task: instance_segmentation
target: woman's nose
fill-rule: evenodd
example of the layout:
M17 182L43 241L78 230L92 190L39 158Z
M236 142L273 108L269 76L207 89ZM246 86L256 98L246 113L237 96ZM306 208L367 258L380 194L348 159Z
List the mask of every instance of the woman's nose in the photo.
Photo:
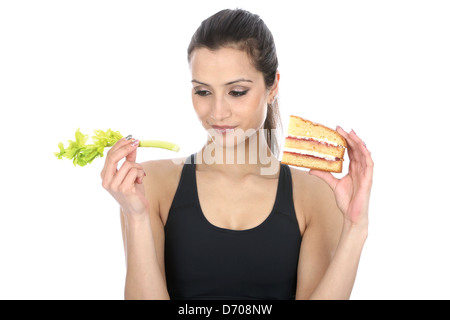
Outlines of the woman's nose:
M231 110L229 105L225 100L225 99L221 97L214 100L212 108L211 117L213 119L219 122L227 118L231 115Z

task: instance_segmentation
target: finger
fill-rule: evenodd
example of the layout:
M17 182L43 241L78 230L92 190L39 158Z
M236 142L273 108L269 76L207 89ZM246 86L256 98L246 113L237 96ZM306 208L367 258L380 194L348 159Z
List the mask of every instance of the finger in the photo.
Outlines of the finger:
M104 166L101 173L101 177L103 178L106 170L107 165L108 167L109 162L107 161L110 155L116 150L127 143L128 139L129 141L131 137L131 135L128 136L123 138L117 141L108 151L106 155L105 160Z
M350 133L346 133L342 128L338 128L338 132L345 137L348 143L348 149L347 149L350 160L349 171L348 171L351 176L356 174L363 178L360 183L367 182L369 186L372 184L373 174L373 169L374 163L372 159L371 154L363 140L352 129Z
M349 135L352 140L356 144L355 149L355 154L358 158L358 160L360 163L364 168L373 166L373 162L371 156L371 154L363 140L356 134L354 130L352 130Z
M135 149L130 152L132 153L129 153L126 157L126 161L136 162L137 154L137 148L135 148ZM138 147L139 145L139 140L136 139L132 144L132 145L137 144Z
M131 190L132 190L136 183L140 183L137 181L142 181L144 177L144 171L142 170L138 170L137 168L133 167L127 173L120 187L120 190L125 193Z
M352 156L353 156L353 150L356 146L354 143L354 141L352 141L349 133L348 133L343 129L339 126L337 126L337 130L336 131L342 136L343 136L347 143L347 150L349 157Z
M113 178L112 182L111 183L111 189L117 191L119 190L121 184L122 185L124 181L130 170L134 169L139 170L143 172L144 175L144 171L142 165L133 162L125 161L120 168Z
M339 181L339 179L335 178L330 172L317 170L312 169L312 170L309 171L310 174L319 178L326 182L334 192L336 186Z
M113 162L117 162L124 158L125 157L135 149L139 145L139 141L135 139L126 140L126 141L122 143L121 142L118 146L114 146L108 151L107 158Z
M349 133L348 133L339 126L337 126L336 131L346 140L347 144L347 154L349 158L350 162L348 169L348 173L351 174L353 173L355 165L356 165L355 160L354 150L352 147L352 143L350 140Z
M107 154L108 155L115 152L118 149L124 146L125 145L129 144L132 140L132 136L130 135L128 136L123 138L117 141L110 149Z
M372 167L373 165L373 161L371 156L371 152L368 150L367 146L363 140L353 131L352 132L352 133L355 139L360 147L359 150L364 158L364 162L367 168L368 167Z
M102 171L103 186L108 189L113 179L113 178L117 171L117 166L119 159L115 160L113 156L119 150L125 146L127 146L131 144L131 142L126 140L127 139L120 139L108 152L105 161L104 167Z
M348 133L340 127L338 127L336 131L340 134L346 139L347 143L347 152L350 160L350 164L357 165L364 161L364 156L361 151L361 146L360 141L362 142L353 130L352 129L350 133Z
M137 145L133 143L132 139L124 142L120 142L120 144L115 150L109 151L105 162L104 175L103 177L104 183L102 183L107 185L111 183L113 178L117 171L117 166L119 161L124 158L133 151L137 148Z

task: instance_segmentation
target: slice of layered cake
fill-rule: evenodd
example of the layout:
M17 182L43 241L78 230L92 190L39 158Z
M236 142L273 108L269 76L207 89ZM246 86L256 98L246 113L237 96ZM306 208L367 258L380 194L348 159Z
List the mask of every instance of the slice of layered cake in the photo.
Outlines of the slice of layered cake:
M281 162L285 164L314 169L332 172L341 173L342 169L344 153L347 146L346 140L334 130L319 124L291 115L288 127L288 136L286 139Z

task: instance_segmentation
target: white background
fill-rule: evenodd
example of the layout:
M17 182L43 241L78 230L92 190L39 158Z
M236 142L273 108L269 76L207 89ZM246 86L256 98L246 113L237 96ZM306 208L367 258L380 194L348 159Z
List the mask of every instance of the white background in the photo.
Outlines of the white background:
M125 267L117 203L101 186L100 175L103 158L85 167L74 167L69 160L57 160L53 155L58 143L72 139L76 128L89 135L96 129L114 129L141 139L156 139L176 142L183 148L178 155L166 150L139 149L138 161L190 155L202 145L205 135L192 108L186 50L192 35L202 20L222 9L241 7L260 15L274 34L281 71L280 93L281 111L286 130L289 113L333 127L339 125L348 131L353 128L367 143L376 164L370 212L370 229L353 292L352 299L450 299L450 237L448 123L450 100L450 6L448 1L157 1L0 1L0 127L2 140L0 163L1 172L0 233L0 299L123 299Z

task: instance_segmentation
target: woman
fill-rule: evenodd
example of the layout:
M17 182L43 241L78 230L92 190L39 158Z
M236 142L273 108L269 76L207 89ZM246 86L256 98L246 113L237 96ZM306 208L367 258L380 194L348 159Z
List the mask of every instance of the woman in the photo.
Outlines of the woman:
M349 173L340 180L328 173L312 170L307 172L281 164L277 159L276 130L280 131L277 97L280 76L274 42L270 31L258 16L243 10L223 10L205 20L194 34L188 49L188 59L192 76L192 99L194 108L203 126L208 132L208 138L203 148L184 161L160 160L136 163L137 139L121 139L109 151L101 174L103 185L119 203L127 267L125 295L127 299L348 299L353 287L361 252L367 236L368 222L368 208L373 172L373 163L369 151L353 130L349 133L338 127L337 131L348 141ZM124 157L126 162L117 170L118 162Z

